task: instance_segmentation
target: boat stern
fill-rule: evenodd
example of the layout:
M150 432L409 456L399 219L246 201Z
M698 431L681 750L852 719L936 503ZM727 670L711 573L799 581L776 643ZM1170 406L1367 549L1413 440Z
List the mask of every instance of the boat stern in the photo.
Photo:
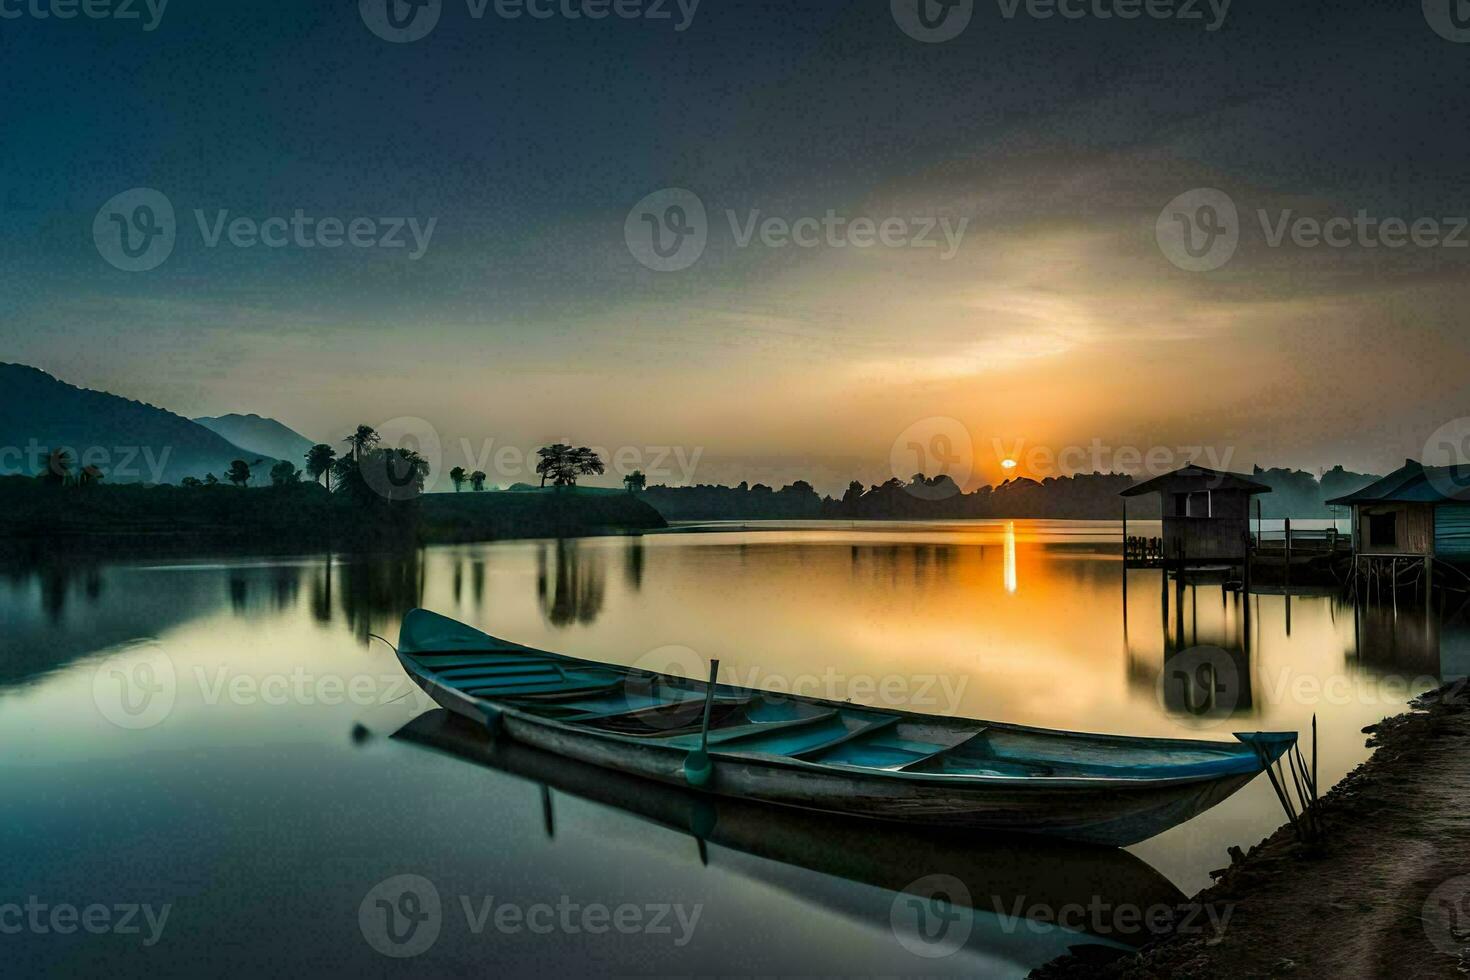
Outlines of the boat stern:
M1292 748L1298 740L1299 732L1259 732L1249 733L1235 732L1234 736L1237 740L1253 749L1261 765L1262 770L1266 769Z

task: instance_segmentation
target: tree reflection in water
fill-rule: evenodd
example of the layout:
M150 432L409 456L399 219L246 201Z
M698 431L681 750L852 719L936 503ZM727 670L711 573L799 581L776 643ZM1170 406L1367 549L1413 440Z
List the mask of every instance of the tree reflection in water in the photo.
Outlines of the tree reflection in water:
M597 547L586 547L574 539L560 539L544 546L537 552L537 593L543 615L550 625L561 628L575 624L588 625L595 621L604 606L606 585L606 551Z

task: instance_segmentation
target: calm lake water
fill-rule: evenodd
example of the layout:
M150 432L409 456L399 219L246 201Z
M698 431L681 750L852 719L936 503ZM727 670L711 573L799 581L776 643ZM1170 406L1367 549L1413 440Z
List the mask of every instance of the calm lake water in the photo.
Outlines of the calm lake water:
M809 817L711 804L682 792L607 778L512 751L488 753L408 688L388 646L405 611L422 605L531 646L703 676L709 658L720 658L724 682L1072 730L1229 739L1232 730L1306 730L1317 714L1321 779L1330 784L1368 756L1361 729L1470 663L1470 638L1413 606L1361 611L1335 597L1241 596L1216 584L1164 592L1158 571L1130 570L1125 591L1116 525L1019 521L802 527L440 547L393 559L215 557L0 565L0 947L7 977L79 970L171 975L348 972L601 973L964 973L1016 977L1078 943L1129 941L1118 930L1058 929L1017 913L1069 903L1150 909L1203 887L1231 844L1251 846L1284 819L1264 778L1195 820L1125 851L860 830ZM960 880L971 901L921 908L904 887L933 874ZM417 900L402 905L399 875L412 875Z

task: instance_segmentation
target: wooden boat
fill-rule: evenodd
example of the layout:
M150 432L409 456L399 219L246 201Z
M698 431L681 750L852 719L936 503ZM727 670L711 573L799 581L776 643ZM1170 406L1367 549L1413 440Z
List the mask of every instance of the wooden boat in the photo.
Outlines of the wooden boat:
M1234 743L1087 734L859 706L806 697L773 694L563 656L505 641L421 608L410 612L403 621L397 655L410 677L444 708L484 725L492 733L583 762L730 797L918 825L959 827L1053 835L1092 843L1127 845L1153 836L1217 804L1277 760L1296 741L1296 733L1236 733Z
M555 838L553 791L624 813L696 841L700 860L733 869L745 865L705 845L884 890L873 917L886 929L893 894L910 890L923 876L946 874L965 886L948 897L956 905L992 915L1002 910L1022 915L1074 906L1095 908L1097 914L1078 928L1091 928L1101 945L1137 946L1156 937L1127 918L1142 909L1183 907L1188 899L1166 876L1126 850L1029 835L977 834L961 828L921 827L785 807L772 807L640 778L558 756L510 740L485 738L483 728L444 709L422 713L393 733L393 740L422 746L536 784L542 791L538 808L529 792L521 801L527 820L538 815L548 838ZM763 874L761 880L831 910L831 890L806 877ZM1039 918L1027 932L1039 936L1051 922ZM1082 937L1057 936L1073 947ZM505 805L516 807L513 795Z

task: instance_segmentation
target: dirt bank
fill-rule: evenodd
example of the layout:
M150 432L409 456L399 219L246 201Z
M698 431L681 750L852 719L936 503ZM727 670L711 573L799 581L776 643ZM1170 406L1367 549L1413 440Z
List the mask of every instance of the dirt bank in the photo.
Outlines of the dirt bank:
M1223 935L1173 935L1105 966L1068 956L1033 972L1032 977L1047 980L1081 978L1416 977L1463 977L1470 969L1470 710L1470 691L1463 680L1419 699L1412 710L1365 729L1376 754L1342 780L1321 802L1328 840L1317 848L1302 847L1287 825L1234 861L1195 900L1202 903L1229 903L1233 911Z

